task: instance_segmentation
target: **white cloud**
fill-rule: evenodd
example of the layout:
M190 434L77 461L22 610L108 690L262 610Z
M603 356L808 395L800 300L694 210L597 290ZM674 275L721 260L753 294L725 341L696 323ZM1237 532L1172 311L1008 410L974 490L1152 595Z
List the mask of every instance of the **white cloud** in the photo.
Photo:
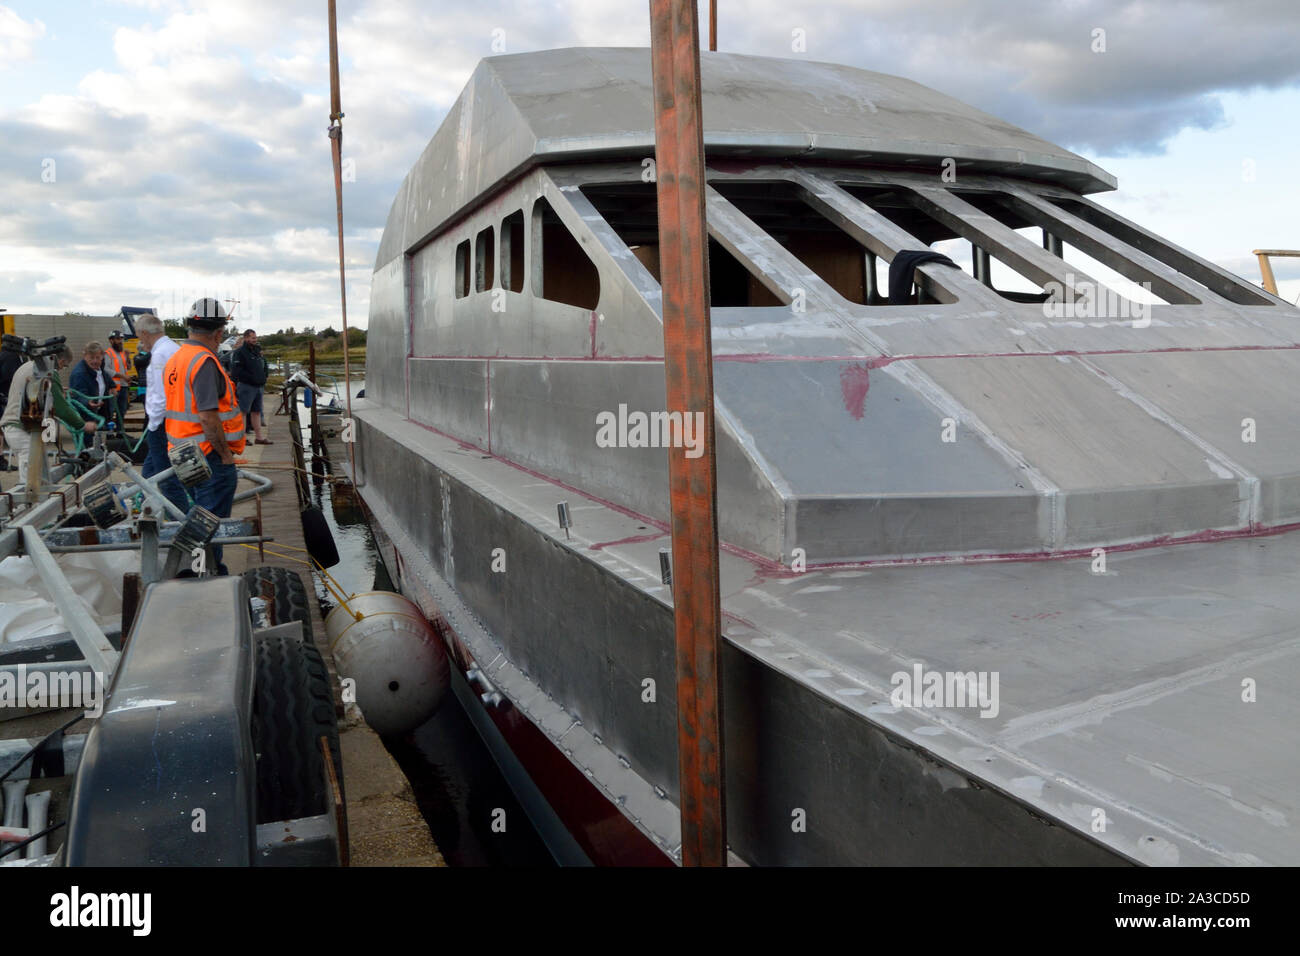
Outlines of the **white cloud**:
M17 13L7 6L0 5L0 70L4 69L13 62L30 59L35 41L44 36L46 29L45 24L39 20L25 21Z
M0 209L0 261L24 277L4 294L39 295L41 307L110 311L160 288L201 286L203 276L258 275L264 327L327 323L338 308L333 188L326 127L329 104L324 5L317 0L113 0L117 5L152 12L148 25L116 28L104 37L105 55L81 77L72 95L51 95L0 117ZM1157 149L1174 130L1223 122L1215 90L1293 84L1300 68L1289 54L1300 34L1294 0L1260 0L1260 16L1247 18L1208 0L1186 0L1179 18L1158 17L1148 5L1120 0L1062 4L1028 0L983 4L954 0L902 5L893 0L754 0L721 6L721 49L789 57L791 29L807 30L809 57L911 76L1045 136L1108 149ZM370 266L395 189L482 56L585 44L643 46L649 41L645 3L493 0L442 6L422 0L355 0L339 6L345 155L354 164L357 180L344 186L351 321L365 323ZM0 62L29 54L46 29L0 5ZM1109 52L1099 59L1086 43L1095 24L1108 29ZM1188 202L1186 191L1147 198L1183 215ZM45 159L57 162L57 181L41 182ZM114 3L94 8L112 17Z

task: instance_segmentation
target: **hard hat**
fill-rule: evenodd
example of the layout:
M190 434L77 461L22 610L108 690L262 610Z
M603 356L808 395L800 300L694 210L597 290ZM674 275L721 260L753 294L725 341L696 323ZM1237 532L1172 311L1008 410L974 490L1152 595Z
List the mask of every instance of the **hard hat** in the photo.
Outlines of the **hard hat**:
M204 298L194 302L188 315L187 322L191 326L210 331L221 329L226 324L227 314L218 300L211 298Z

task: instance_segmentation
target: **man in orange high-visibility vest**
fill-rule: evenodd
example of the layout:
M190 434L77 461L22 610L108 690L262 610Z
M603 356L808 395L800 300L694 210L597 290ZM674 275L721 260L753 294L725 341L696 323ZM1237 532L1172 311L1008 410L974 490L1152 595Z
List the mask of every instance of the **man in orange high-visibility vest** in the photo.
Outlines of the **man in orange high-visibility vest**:
M119 431L123 428L126 414L128 409L130 392L129 388L131 359L123 348L123 333L119 330L113 330L109 336L109 347L105 353L105 373L111 376L114 385L117 389L115 398Z
M191 490L195 502L220 518L230 518L238 476L234 458L245 448L245 425L237 403L236 390L216 356L226 321L225 311L216 299L206 298L195 302L188 317L189 337L167 361L163 377L166 406L165 425L169 448L187 440L196 440L212 471L211 478ZM213 546L218 574L227 574L220 546Z

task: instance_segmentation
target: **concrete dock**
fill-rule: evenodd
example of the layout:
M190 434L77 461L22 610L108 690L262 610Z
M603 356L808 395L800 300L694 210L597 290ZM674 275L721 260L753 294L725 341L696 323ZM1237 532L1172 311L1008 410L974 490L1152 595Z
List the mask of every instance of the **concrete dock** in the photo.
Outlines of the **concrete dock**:
M417 805L411 786L379 738L363 721L355 705L347 705L339 722L350 842L350 861L353 866L446 866ZM265 475L275 483L271 492L261 497L263 533L276 539L266 549L305 558L302 552L290 550L305 548L297 496L293 487L292 454L288 418L273 416L280 396L268 393L264 400L272 446L249 443L243 456L247 469ZM254 545L227 549L225 561L233 575L263 562ZM266 553L265 564L295 567L302 577L310 595L318 592L308 566ZM314 636L333 673L333 666L317 601L311 600ZM235 504L234 516L255 516L258 504L253 499Z

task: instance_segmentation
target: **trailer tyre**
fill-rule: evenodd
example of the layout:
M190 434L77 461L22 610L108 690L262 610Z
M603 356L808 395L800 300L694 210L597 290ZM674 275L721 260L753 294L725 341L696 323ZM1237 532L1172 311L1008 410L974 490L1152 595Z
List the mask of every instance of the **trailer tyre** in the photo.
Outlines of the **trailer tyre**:
M261 823L325 814L327 806L324 760L319 743L320 736L327 737L342 795L341 759L337 723L328 673L318 648L308 640L295 637L258 634L252 729L257 761L257 820Z
M307 590L300 575L292 569L268 566L259 566L245 571L243 575L253 601L251 610L255 627L259 628L276 626L297 620L302 623L304 634L309 642L315 642Z

